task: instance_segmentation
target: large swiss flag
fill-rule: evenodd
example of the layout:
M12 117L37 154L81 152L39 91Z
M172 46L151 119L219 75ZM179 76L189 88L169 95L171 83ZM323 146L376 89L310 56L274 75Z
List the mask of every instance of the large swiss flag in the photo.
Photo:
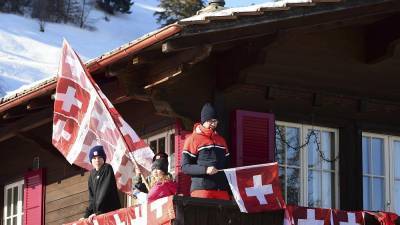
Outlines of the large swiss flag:
M260 164L256 165L226 169L224 171L227 177L228 182L230 186L235 199L241 211L249 213L281 209L286 206L281 193L278 171L278 165L275 161L275 163Z
M122 117L93 80L78 56L65 40L64 40L58 75L58 79L55 96L54 109L52 143L64 156L71 164L75 164L83 168L90 169L92 168L88 158L89 150L96 145L102 145L107 155L107 162L113 167L118 187L122 192L130 192L132 189L132 183L131 179L135 172L144 174L149 173L154 154L150 148L137 134Z

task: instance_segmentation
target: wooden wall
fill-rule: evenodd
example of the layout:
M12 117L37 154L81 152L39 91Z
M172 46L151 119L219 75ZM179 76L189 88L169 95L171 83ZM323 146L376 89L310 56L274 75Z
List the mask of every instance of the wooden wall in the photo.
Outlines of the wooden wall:
M45 225L57 225L61 224L75 221L82 217L83 217L85 210L88 205L88 189L87 182L89 173L87 171L83 176L79 174L71 177L66 178L58 182L47 184L46 188L45 205L46 203L45 212Z

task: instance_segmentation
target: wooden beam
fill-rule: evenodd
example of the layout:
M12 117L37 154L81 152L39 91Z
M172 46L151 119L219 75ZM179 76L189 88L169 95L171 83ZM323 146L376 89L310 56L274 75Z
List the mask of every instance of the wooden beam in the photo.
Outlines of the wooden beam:
M4 126L0 128L0 142L2 142L17 135L17 134L21 132L25 132L35 128L49 123L52 122L53 116L53 109L51 108L47 108L37 112L31 113L23 118L8 126Z
M52 100L50 96L44 96L46 97L36 98L35 98L29 101L30 102L26 105L26 109L29 111L31 111L45 108L51 106L53 104Z
M33 135L32 133L28 132L19 132L17 133L16 134L16 138L17 137L23 141L28 143L30 146L35 147L42 152L46 154L52 154L53 156L60 157L64 157L52 144L45 141L40 137L37 135Z
M247 18L239 19L233 24L232 21L222 22L214 22L213 25L202 26L200 25L187 28L179 36L172 38L164 43L166 47L170 51L176 51L190 48L200 44L209 44L216 45L221 43L232 42L259 37L284 31L299 30L310 32L323 29L332 29L359 23L366 19L379 15L388 15L399 10L400 4L398 1L390 1L373 4L367 4L355 7L353 1L342 1L336 4L333 11L331 3L321 3L314 7L295 8L276 14L272 21L270 14Z
M176 53L175 55L168 58L157 63L157 66L152 66L149 70L147 74L144 79L144 86L148 88L157 84L162 83L178 75L183 73L184 69L188 66L192 66L198 63L206 58L211 54L212 46L208 45L203 45L205 46L200 46Z
M398 46L400 46L400 28L399 24L400 18L400 12L385 19L379 21L367 27L365 35L366 62L371 64L380 62L386 59L393 57Z

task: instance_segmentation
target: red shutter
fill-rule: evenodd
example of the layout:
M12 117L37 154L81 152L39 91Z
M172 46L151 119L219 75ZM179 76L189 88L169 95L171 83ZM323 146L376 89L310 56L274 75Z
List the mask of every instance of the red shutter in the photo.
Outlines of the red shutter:
M242 166L258 164L274 161L275 149L274 151L275 133L274 126L275 122L274 115L269 113L250 112L250 111L237 110L234 114L234 122L233 140L232 162L233 166Z
M45 186L44 179L44 173L43 169L39 169L34 171L30 171L25 174L24 181L24 225L44 225L44 190Z
M190 195L190 190L191 180L190 176L184 175L181 171L181 160L184 143L185 139L192 133L189 131L184 130L182 126L180 121L179 120L176 122L175 131L175 143L176 157L175 164L176 180L178 184L178 192L179 194Z

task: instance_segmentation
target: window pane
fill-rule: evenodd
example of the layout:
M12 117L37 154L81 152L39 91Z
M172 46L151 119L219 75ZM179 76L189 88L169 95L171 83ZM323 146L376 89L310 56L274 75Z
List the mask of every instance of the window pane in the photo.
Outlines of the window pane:
M285 167L279 166L279 177L281 185L282 194L286 202L287 202L286 193L286 187L285 189L286 182Z
M12 190L11 188L7 190L7 214L6 212L7 217L11 216L11 212L12 196Z
M370 195L371 197L370 192L371 178L364 176L363 179L363 209L367 210L371 210L371 207L370 200L371 202Z
M370 173L370 138L368 137L363 137L362 140L362 154L363 170L363 174L367 174Z
M6 225L11 225L11 219L7 219Z
M289 144L292 147L287 147L287 164L290 165L294 165L299 166L300 164L300 151L297 149L296 149L299 145L300 147L300 133L298 128L294 128L288 127L286 129L286 139Z
M322 132L321 137L321 150L323 151L324 155L327 159L331 160L335 159L335 150L334 152L335 146L335 140L334 133L330 132ZM328 170L333 170L335 169L335 165L334 161L333 163L326 161L323 160L322 163L322 168Z
M150 148L154 151L152 152L157 153L157 140L152 141L150 143Z
M314 131L315 135L314 134L310 136L309 142L308 145L308 167L311 168L321 168L320 161L320 159L318 151L318 144L317 144L320 140L320 132L318 131ZM308 133L312 132L311 131L310 129ZM305 141L307 141L306 139Z
M284 149L285 143L284 145L285 138L285 134L284 130L282 126L277 126L276 131L276 157L278 164L282 165L285 164L286 164L285 159L285 147Z
M395 185L394 188L394 199L392 201L394 204L394 211L398 214L400 214L400 180L396 180L394 184Z
M13 219L13 225L17 225L17 217L13 217L12 221Z
M18 200L18 187L14 187L13 190L13 215L16 215L17 213L17 208L18 204L17 206Z
M24 212L24 193L23 192L25 184L23 184L21 188L20 186L20 192L22 192L21 197L21 212Z
M309 170L308 185L308 206L311 207L321 207L321 172L317 171Z
M165 152L165 138L161 138L159 139L158 140L158 152Z
M380 211L384 210L384 179L382 178L373 178L373 188L372 193L373 202L372 200L373 205L372 206L372 210Z
M393 160L394 172L395 178L400 179L400 147L400 141L394 141L394 148L393 153L394 151ZM400 199L400 198L398 198L396 199Z
M299 180L300 175L300 171L299 169L287 168L287 203L290 204L296 204L296 205L300 203L300 178Z
M383 167L384 163L383 158L384 160L383 153L383 139L379 138L372 138L372 160L373 158L372 165L372 174L377 175L383 175L384 171Z
M334 199L335 199L334 194L334 180L335 178L334 173L328 172L323 172L322 177L322 203L321 207L326 208L334 208Z
M169 153L170 155L174 153L175 153L175 136L174 134L170 134L170 140Z

